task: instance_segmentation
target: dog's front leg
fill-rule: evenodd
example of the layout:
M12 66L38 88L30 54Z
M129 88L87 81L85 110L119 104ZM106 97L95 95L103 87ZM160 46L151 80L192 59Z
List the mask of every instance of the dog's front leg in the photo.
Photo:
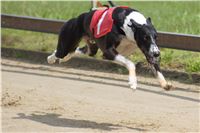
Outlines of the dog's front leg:
M118 55L115 56L115 61L116 61L126 66L126 67L129 71L129 83L130 87L134 90L136 90L137 84L137 80L136 76L135 67L134 63L128 59L127 59L123 56L118 54Z
M130 87L134 90L136 90L137 84L136 74L135 70L135 66L133 62L132 62L128 59L127 59L123 56L119 54L118 53L116 50L116 49L111 48L103 51L104 55L103 53L104 58L111 60L113 60L123 65L123 66L127 66L126 67L129 71L129 83Z
M163 89L168 90L172 89L172 84L166 81L162 73L161 74L160 66L158 64L154 64L153 66L155 71L154 72L156 76L157 77L160 84Z

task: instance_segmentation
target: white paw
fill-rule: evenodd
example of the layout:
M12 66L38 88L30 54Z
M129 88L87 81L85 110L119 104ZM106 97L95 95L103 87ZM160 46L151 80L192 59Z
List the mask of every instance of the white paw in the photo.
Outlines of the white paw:
M167 82L165 86L163 86L163 90L164 89L168 91L174 89L174 88L170 82Z
M50 64L54 64L55 63L57 58L54 53L53 54L47 57L47 62Z
M83 54L83 53L78 46L75 51L75 54L79 55Z
M130 85L130 88L134 91L136 91L136 85Z
M135 76L129 76L129 82L130 88L134 90L135 91L137 87L137 80Z

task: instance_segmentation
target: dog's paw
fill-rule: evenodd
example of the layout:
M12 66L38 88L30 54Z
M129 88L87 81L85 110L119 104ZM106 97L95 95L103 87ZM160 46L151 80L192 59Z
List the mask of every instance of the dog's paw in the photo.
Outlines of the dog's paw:
M135 91L137 87L137 81L136 77L132 76L129 76L129 85L131 89Z
M56 58L54 54L51 55L47 57L47 62L50 64L54 64L55 63L57 58Z
M69 53L69 54L65 56L65 57L61 59L60 57L59 61L59 64L65 62L66 62L71 59L74 55L74 53Z
M75 51L75 54L79 55L83 54L83 53L78 46Z
M165 89L167 91L172 90L174 88L171 83L168 82L164 87L163 85L163 89Z
M136 91L137 86L134 84L130 84L129 82L130 88L134 91Z

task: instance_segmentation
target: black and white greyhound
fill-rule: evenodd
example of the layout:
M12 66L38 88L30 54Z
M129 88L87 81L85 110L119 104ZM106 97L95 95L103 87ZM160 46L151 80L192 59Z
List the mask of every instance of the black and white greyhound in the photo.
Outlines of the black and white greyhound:
M125 66L129 71L129 79L128 77L130 88L135 90L137 86L137 82L135 68L136 70L134 63L122 55L116 50L119 45L121 41L124 37L131 41L136 43L145 56L148 62L152 67L157 77L162 88L168 90L173 86L166 81L163 75L160 70L159 62L160 56L160 51L156 44L157 33L152 23L150 18L146 18L138 11L130 8L116 7L113 11L112 15L113 23L112 27L110 32L103 36L99 38L95 38L93 33L90 29L90 24L93 16L96 10L84 13L80 15L76 18L71 19L65 23L60 32L58 41L57 48L47 59L48 63L51 64L55 63L57 59L61 62L67 61L75 54L87 54L90 56L94 56L99 48L103 53L103 57L109 60L113 60ZM87 41L87 45L81 48L78 47L79 43L83 37ZM97 24L100 25L101 21Z

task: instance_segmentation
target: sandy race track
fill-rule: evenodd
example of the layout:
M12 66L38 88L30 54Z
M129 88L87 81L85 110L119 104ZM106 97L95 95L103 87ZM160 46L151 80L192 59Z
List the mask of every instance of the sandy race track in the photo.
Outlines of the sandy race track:
M115 74L110 74L98 72L94 72L69 68L32 64L5 59L2 59L2 128L3 132L36 132L40 131L51 132L67 131L72 132L121 132L125 131L129 132L150 131L165 131L169 132L173 131L180 132L200 132L199 117L200 100L199 96L200 90L199 86L183 84L174 82L174 85L178 86L178 89L167 92L162 90L161 87L144 84L141 82L138 83L138 90L134 92L128 88L128 85L126 79L128 77ZM153 81L153 79L149 79L142 77L138 77L139 81L143 79Z

